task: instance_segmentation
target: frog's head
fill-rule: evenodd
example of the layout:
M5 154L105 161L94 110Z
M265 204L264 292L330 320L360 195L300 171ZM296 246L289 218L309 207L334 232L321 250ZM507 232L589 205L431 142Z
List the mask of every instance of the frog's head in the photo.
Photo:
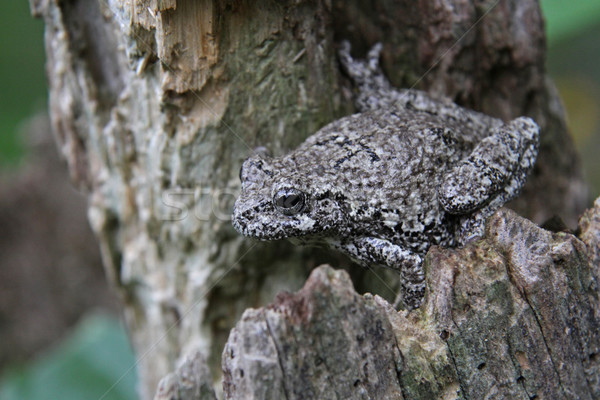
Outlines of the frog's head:
M297 165L296 161L284 158L268 158L255 154L244 162L240 171L240 177L242 185L241 193L234 206L232 222L235 229L243 235L263 240L272 240L286 238L307 238L320 235L327 235L330 231L335 232L340 226L343 220L341 209L331 190L318 179L312 179L315 171L306 171L306 166Z

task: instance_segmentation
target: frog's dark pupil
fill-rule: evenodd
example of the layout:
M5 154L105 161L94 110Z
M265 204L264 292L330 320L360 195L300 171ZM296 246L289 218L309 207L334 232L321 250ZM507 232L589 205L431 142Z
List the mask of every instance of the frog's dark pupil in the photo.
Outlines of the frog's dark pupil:
M286 197L284 201L284 206L288 208L294 207L300 201L300 197L297 195L290 195Z
M278 198L277 203L278 206L285 208L292 208L296 206L300 201L300 196L295 194L290 194L292 195L284 195Z
M304 207L305 197L303 193L296 189L283 189L278 192L274 198L274 204L280 211L286 215L293 215L298 213L302 211Z

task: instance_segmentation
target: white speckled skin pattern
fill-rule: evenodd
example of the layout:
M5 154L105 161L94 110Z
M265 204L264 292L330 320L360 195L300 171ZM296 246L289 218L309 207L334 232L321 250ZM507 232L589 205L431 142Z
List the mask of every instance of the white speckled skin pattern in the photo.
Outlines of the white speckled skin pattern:
M503 204L517 195L536 159L539 130L533 119L521 117L506 123L486 115L462 108L451 102L432 99L426 93L414 90L397 90L390 85L378 66L380 44L373 47L365 61L352 59L346 42L339 53L342 65L358 89L356 103L359 113L334 121L314 134L295 150L282 157L272 158L257 153L245 161L240 172L242 191L234 206L233 225L242 234L263 240L288 238L300 243L323 243L342 251L364 265L379 265L399 271L403 288L402 298L407 308L414 308L420 305L425 290L422 258L432 244L448 247L456 246L481 235L485 219Z

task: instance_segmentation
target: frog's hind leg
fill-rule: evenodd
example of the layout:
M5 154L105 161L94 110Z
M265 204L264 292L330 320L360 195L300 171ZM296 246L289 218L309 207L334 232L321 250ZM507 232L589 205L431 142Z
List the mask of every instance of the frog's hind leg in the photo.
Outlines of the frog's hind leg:
M462 245L470 240L483 234L485 220L505 203L516 197L524 184L528 173L532 168L538 153L539 137L539 128L530 118L520 117L497 129L496 133L486 138L476 147L468 158L463 161L448 174L440 191L438 197L444 209L453 214L463 214L457 236L458 244Z
M340 62L344 70L355 84L359 92L355 99L355 105L360 112L379 109L394 103L394 90L393 88L381 69L379 63L380 54L382 49L381 43L376 43L369 52L366 60L354 59L349 52L351 47L349 41L343 41L338 53Z

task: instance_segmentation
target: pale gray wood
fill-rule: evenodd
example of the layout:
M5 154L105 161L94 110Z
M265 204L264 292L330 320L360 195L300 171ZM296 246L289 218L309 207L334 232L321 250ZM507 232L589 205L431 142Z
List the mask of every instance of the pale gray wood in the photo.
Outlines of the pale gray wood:
M154 400L216 400L211 375L206 360L201 352L198 351L185 358L180 366L173 372L168 374L162 378L158 385Z

